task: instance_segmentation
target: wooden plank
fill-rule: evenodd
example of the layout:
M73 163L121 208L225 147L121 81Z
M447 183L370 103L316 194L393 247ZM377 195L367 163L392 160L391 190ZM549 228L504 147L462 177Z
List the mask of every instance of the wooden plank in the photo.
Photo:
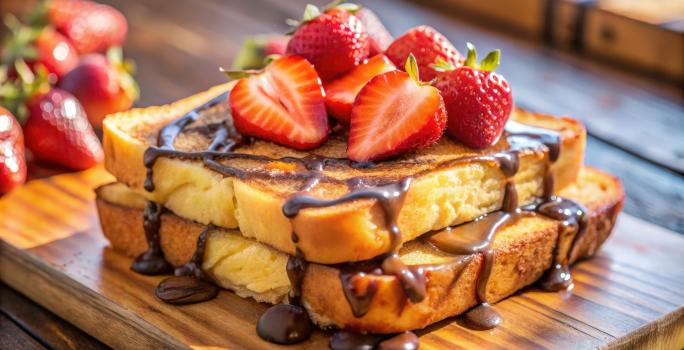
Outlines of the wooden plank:
M34 338L40 339L42 344L49 344L50 348L55 349L81 349L85 350L92 349L107 349L108 347L63 320L57 316L35 304L25 297L19 294L3 284L0 287L0 308L4 314Z
M207 303L178 307L161 303L152 295L156 284L163 278L138 275L129 270L130 259L112 251L101 234L92 202L92 187L112 179L100 167L88 171L36 180L0 199L0 212L4 213L0 228L0 276L4 282L110 346L117 348L227 348L274 349L279 347L259 339L254 331L255 323L267 305L240 298L230 292L221 292L218 298ZM487 347L496 348L582 349L600 346L611 348L634 348L656 346L663 348L676 348L684 345L684 272L681 268L681 253L684 249L684 237L627 215L622 215L613 236L598 256L574 266L575 289L562 293L545 293L531 287L495 305L505 318L503 326L487 332L472 331L462 327L457 319L448 319L419 331L422 349ZM297 345L292 349L325 348L329 334L318 331L309 342ZM58 218L53 213L54 208L67 208L58 220L68 224L48 225ZM21 206L14 205L17 198L26 202ZM5 217L12 218L12 225L5 225ZM23 227L37 227L32 231L24 231ZM44 195L51 200L36 200Z
M3 314L0 314L0 348L3 349L22 350L47 349L35 339L34 339L17 325L12 322L8 317Z
M588 137L584 163L603 169L608 169L622 180L627 194L624 210L627 213L675 231L684 233L684 184L684 176L664 170L655 165L619 149L593 137Z

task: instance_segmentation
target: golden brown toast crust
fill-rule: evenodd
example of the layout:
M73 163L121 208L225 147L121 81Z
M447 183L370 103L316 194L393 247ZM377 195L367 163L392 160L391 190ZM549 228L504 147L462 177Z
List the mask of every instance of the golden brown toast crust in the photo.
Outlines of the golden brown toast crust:
M293 255L295 247L290 234L296 231L299 238L297 246L309 261L328 264L365 260L386 252L391 244L380 203L373 199L361 199L325 208L305 208L292 220L285 217L281 209L287 197L296 192L302 181L289 179L281 164L268 164L270 179L262 177L233 178L220 175L203 167L201 163L184 160L160 158L154 166L156 190L151 194L143 190L146 169L143 165L143 152L156 141L156 133L165 124L215 96L231 88L232 84L225 84L166 106L136 109L111 116L104 121L105 166L116 178L149 199L162 204L179 216L202 223L228 228L240 228L241 234ZM444 137L437 145L394 161L384 162L374 168L363 170L332 166L326 172L326 180L314 189L312 195L325 198L336 197L347 188L332 180L341 181L352 176L395 178L411 174L422 173L414 178L397 221L404 241L408 241L426 232L471 220L483 214L500 209L504 197L505 177L495 164L459 164L437 170L431 168L448 159L474 154L489 153L504 146L502 141L491 149L477 152L464 147ZM516 111L512 117L520 122L559 130L562 140L561 155L551 168L557 188L562 188L574 181L582 163L586 135L584 127L574 119L553 117ZM520 170L514 179L520 202L529 203L542 192L546 160L542 152L526 152L521 155ZM302 157L306 154L262 141L258 141L243 152L280 156ZM323 146L311 152L328 156L344 156L344 141L333 138ZM249 162L239 161L230 164L241 167L251 166ZM183 140L191 150L196 142Z
M379 289L368 313L362 318L354 318L342 291L337 268L312 263L307 270L303 285L303 300L313 319L321 326L335 326L372 332L385 333L421 328L444 318L459 314L476 304L475 285L482 258L478 255L466 268L459 278L455 280L454 265L448 265L438 270L428 272L427 297L417 305L406 301L404 293L396 278L389 276L378 277ZM535 217L518 223L502 231L494 242L496 258L487 289L488 300L495 302L536 281L552 263L552 253L559 231L558 222L540 217ZM624 193L620 181L615 177L590 168L583 168L577 182L561 191L559 195L572 199L584 204L590 214L587 232L578 243L578 248L571 261L593 254L608 237L623 203ZM129 256L135 256L147 249L142 228L142 209L131 208L106 201L100 188L97 203L104 232L114 249ZM161 246L167 260L176 266L188 261L194 251L196 238L205 226L178 217L172 214L162 215L161 236ZM260 301L279 302L284 296L286 289L264 293L256 293L239 285L227 286L223 283L225 287L235 290L242 296L252 297ZM420 250L418 240L406 245L400 252L407 259L406 255Z

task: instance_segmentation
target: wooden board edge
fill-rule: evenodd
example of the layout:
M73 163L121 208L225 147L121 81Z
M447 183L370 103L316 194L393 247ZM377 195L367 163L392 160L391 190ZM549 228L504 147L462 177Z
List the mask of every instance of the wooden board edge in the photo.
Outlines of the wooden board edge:
M67 276L54 267L0 239L0 280L14 289L106 344L115 348L148 349L189 349L187 346L157 328L134 313L124 308ZM75 295L79 296L78 300L73 299Z
M606 346L605 349L680 349L684 348L684 307L681 307L676 310L657 319L613 341Z

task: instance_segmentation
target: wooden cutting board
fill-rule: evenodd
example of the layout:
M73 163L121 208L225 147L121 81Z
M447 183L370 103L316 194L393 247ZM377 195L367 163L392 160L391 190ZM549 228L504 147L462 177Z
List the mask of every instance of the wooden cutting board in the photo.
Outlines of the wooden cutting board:
M149 348L254 349L284 348L263 341L255 334L255 323L267 305L240 298L228 291L222 292L217 299L206 303L178 307L165 304L155 299L153 291L160 278L143 276L129 271L130 259L112 251L101 233L94 205L92 188L113 180L101 167L86 171L36 180L0 199L0 277L4 282L112 347L135 349ZM680 349L684 346L684 237L622 213L613 235L596 257L573 266L574 290L558 293L546 293L534 288L528 288L497 304L496 308L504 318L504 325L489 331L471 331L460 326L458 318L445 320L417 333L421 336L421 349L462 348L525 348L585 349L598 347ZM310 341L288 348L295 349L326 349L329 334L317 332Z

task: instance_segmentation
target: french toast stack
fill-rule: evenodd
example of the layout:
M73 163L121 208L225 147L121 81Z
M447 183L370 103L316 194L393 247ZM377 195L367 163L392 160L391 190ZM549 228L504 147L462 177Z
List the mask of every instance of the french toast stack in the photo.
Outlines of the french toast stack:
M331 348L417 348L417 338L411 331L462 313L465 326L488 330L503 321L492 304L533 283L550 292L572 286L571 263L594 254L610 234L625 197L619 179L583 165L587 130L573 118L541 115L514 108L506 79L492 72L500 58L497 50L478 63L472 44L465 59L434 29L424 26L414 28L369 59L368 51L329 56L338 46L307 52L311 39L334 22L356 33L338 40L351 40L350 49L358 50L366 34L358 21L365 17L343 8L310 13L289 41L287 55L272 60L263 70L227 73L239 79L164 106L137 109L109 116L104 122L105 165L118 181L96 189L101 228L115 250L134 258L130 269L148 275L175 275L162 280L154 292L161 301L173 304L202 302L215 297L221 287L249 299L274 304L256 324L257 332L264 340L282 344L304 341L314 325L341 330L331 337ZM395 68L406 60L405 71ZM328 45L327 41L313 40L318 45Z

